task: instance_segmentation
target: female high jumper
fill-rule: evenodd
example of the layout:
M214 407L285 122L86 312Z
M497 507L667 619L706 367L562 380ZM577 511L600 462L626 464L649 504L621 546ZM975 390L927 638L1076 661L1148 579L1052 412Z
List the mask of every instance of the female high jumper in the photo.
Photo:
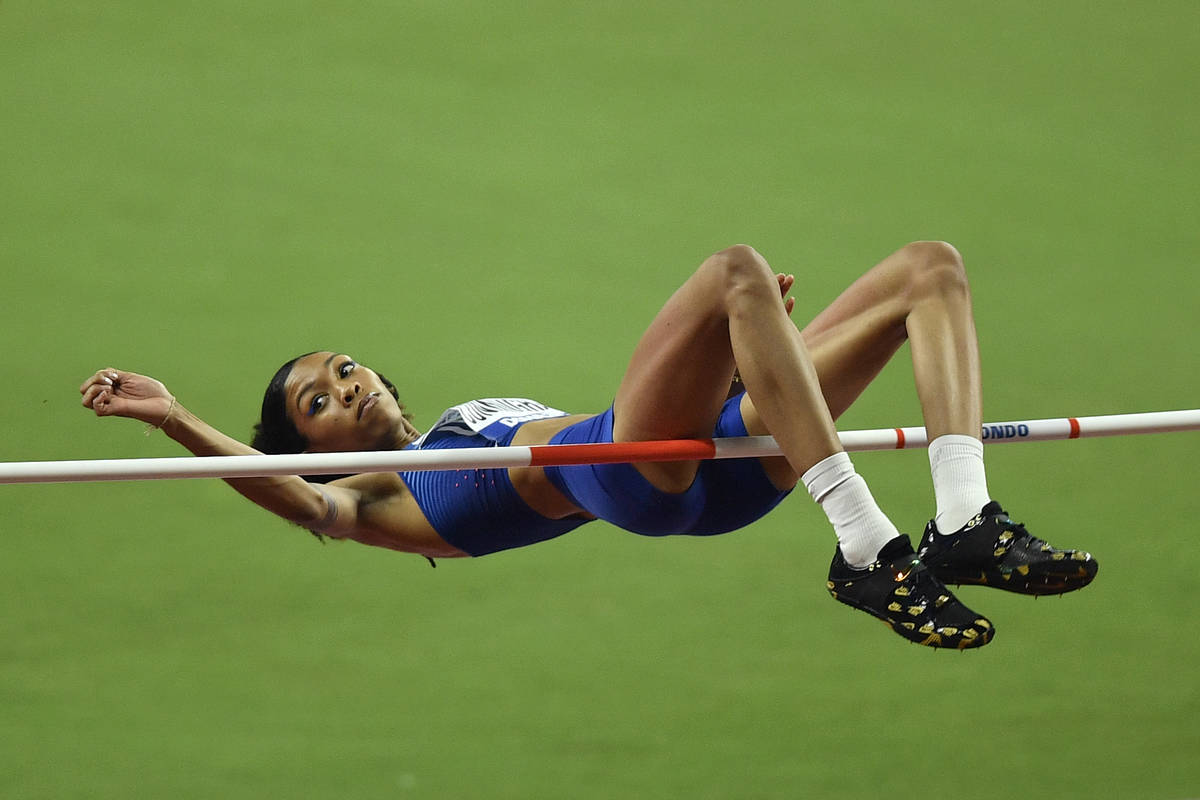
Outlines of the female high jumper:
M637 345L610 408L598 415L568 414L530 400L506 398L475 401L452 407L424 435L414 427L390 381L344 354L317 351L281 366L267 388L253 449L219 432L185 409L159 381L110 367L97 372L82 385L83 405L100 416L132 417L159 428L197 456L525 445L773 435L784 457L681 462L363 474L321 481L296 476L227 479L239 493L279 516L320 534L437 558L478 556L548 540L597 518L642 535L712 535L744 527L774 508L800 480L827 515L838 540L826 585L835 599L880 618L897 634L922 645L964 649L985 645L995 633L991 621L960 603L945 584L978 584L1035 596L1081 589L1096 575L1097 563L1087 552L1053 548L1012 521L988 493L983 459L981 377L969 286L960 253L944 242L914 242L891 254L853 284L800 331L792 322L794 276L776 273L753 247L736 245L709 257L664 305ZM917 550L883 513L841 446L834 424L906 341L910 343L915 382L927 432L936 509Z

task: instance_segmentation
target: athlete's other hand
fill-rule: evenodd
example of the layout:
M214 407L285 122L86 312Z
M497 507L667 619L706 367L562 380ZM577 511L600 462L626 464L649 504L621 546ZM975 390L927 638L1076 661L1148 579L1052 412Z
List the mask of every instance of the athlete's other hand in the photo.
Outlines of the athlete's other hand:
M97 371L80 386L83 406L93 410L97 416L116 416L132 418L154 425L160 424L170 411L174 398L162 383L147 376L110 368Z
M790 315L793 311L795 306L795 298L787 296L794 284L795 280L794 275L788 274L777 273L776 278L780 288L781 297L783 298L786 312Z

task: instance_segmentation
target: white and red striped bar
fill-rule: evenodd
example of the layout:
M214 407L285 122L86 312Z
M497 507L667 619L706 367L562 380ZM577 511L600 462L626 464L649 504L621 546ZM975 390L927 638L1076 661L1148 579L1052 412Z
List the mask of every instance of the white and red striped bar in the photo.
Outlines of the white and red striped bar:
M1044 441L1200 430L1200 409L1047 419L984 424L981 438L985 444L1013 442ZM891 429L846 432L840 434L843 445L847 451L923 448L928 445L925 429L921 426Z
M379 472L551 466L648 461L672 461L777 456L781 452L772 436L703 440L673 440L602 444L525 446L339 453L23 462L0 462L0 484L146 480L187 478L229 478L289 475L353 474ZM985 444L1055 440L1200 430L1200 409L1007 422L986 424L982 433ZM928 445L924 427L908 427L840 432L841 442L847 451L860 451L919 448Z

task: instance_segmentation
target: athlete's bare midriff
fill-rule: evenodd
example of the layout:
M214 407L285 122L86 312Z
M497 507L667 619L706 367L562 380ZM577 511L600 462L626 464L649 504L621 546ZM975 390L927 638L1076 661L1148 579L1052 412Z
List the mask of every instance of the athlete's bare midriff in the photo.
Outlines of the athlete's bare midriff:
M570 501L548 480L543 469L539 467L509 468L509 476L518 495L536 512L551 519L560 519L574 515L593 518ZM594 416L589 414L581 414L531 421L522 425L511 441L512 446L530 446L547 444L553 436L565 428Z

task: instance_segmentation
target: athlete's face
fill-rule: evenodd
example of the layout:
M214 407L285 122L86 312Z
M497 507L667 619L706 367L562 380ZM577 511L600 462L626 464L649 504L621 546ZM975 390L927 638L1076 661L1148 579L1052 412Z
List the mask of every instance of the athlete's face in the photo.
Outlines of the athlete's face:
M286 411L299 432L308 442L309 452L332 452L391 449L415 438L419 434L404 417L400 406L376 373L343 354L321 352L306 356L297 361L285 382Z

